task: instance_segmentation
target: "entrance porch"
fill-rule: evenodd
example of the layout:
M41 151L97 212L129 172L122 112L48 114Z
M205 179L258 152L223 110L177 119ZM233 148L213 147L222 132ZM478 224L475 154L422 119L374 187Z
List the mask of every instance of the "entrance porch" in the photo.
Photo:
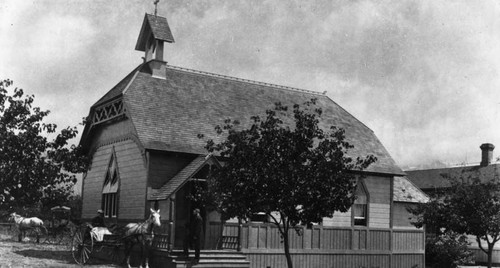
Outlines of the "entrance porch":
M201 252L199 261L194 261L194 254L191 250L189 257L182 256L182 250L174 250L171 252L166 252L159 249L156 249L152 256L151 267L182 268L194 267L205 268L249 268L250 264L245 255L240 252L237 252L233 250L202 250Z

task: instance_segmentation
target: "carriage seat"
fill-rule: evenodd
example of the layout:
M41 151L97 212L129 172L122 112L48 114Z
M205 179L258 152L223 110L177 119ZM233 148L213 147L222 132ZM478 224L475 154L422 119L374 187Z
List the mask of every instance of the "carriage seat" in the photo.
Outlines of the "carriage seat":
M90 232L92 236L95 241L103 241L104 237L104 235L110 235L112 234L107 227L93 227L90 231Z

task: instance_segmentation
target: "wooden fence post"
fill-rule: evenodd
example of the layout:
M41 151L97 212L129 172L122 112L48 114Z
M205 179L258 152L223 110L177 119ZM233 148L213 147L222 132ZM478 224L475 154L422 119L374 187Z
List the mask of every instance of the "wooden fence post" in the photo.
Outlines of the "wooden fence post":
M242 222L240 218L238 218L238 240L237 251L240 252L241 252L242 248L241 242L242 238Z
M175 200L174 198L170 198L170 202L169 221L169 225L168 236L169 234L168 241L169 241L168 246L168 250L170 253L173 249L174 239L174 219L175 215L174 211L175 205Z

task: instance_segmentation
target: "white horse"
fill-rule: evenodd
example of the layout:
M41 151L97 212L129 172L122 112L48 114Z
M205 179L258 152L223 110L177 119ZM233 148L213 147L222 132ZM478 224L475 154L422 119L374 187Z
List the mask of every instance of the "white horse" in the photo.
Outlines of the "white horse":
M10 214L9 221L13 221L14 222L19 233L18 236L18 241L20 242L25 235L25 231L34 229L37 233L37 243L39 243L39 232L44 230L46 234L48 232L47 231L42 220L36 217L31 217L29 218L23 217L19 215L14 212Z
M148 263L151 245L154 234L153 231L153 227L157 227L161 226L159 210L156 211L150 208L151 213L148 219L141 223L130 223L125 226L123 230L124 234L123 238L125 246L126 264L128 268L130 268L130 254L132 247L136 244L140 244L141 248L141 253L140 268L144 262L145 268L149 267Z

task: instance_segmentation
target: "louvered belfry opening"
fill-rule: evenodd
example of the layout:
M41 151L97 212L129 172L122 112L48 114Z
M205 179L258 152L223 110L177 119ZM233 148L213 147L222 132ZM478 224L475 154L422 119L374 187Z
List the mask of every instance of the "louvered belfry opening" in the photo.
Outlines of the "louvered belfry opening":
M145 14L144 20L141 29L136 45L135 49L139 51L144 51L145 53L143 58L145 63L147 63L153 77L162 79L166 79L166 66L167 64L164 53L164 43L174 43L174 39L166 18L157 15Z

